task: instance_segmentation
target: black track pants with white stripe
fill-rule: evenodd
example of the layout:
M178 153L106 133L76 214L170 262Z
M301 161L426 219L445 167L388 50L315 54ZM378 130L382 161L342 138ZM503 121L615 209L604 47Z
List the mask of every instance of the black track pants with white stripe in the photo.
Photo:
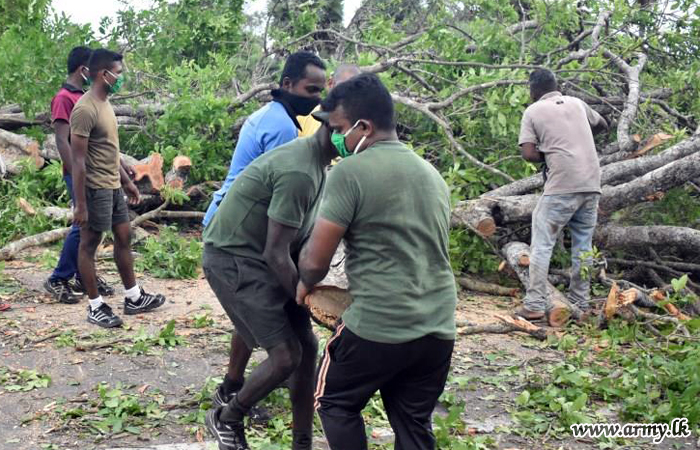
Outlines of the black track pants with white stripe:
M432 431L431 414L444 387L449 371L454 342L429 336L402 344L384 344L362 339L341 324L328 342L319 370L316 392L316 406L331 450L367 450L367 440L361 412L375 392L380 392L390 422L395 434L395 450L431 450L435 448L435 440Z

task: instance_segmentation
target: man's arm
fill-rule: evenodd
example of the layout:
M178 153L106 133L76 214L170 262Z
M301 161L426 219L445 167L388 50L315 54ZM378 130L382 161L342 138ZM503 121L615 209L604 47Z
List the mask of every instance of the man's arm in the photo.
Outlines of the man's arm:
M56 144L63 165L64 173L67 174L72 174L72 167L71 146L69 141L70 133L70 126L68 122L61 119L53 121L53 127L55 132Z
M581 102L584 106L588 122L594 135L608 130L608 123L599 113L592 109L589 105L582 101Z
M540 163L546 161L543 153L537 150L535 143L522 143L521 146L521 154L524 159L530 162L536 163Z
M119 170L120 174L120 180L122 187L128 198L128 202L133 205L139 204L140 200L140 194L138 189L133 182L129 176L125 167L129 167L124 165L123 158L120 162Z
M123 157L120 157L120 167L126 172L127 176L131 179L135 176L135 172L133 166L131 166L127 163ZM120 177L121 175L121 170L120 172Z
M73 177L73 186L75 205L73 223L81 228L87 221L87 213L85 183L85 163L88 147L88 137L79 136L74 133L71 136L72 175Z
M298 305L304 304L306 296L311 289L327 275L334 254L341 240L346 232L346 228L328 220L322 218L318 218L315 223L310 239L303 249L299 261L299 276L300 280L298 284L296 297Z
M299 229L284 225L268 217L268 224L265 248L263 252L263 257L268 266L275 275L287 294L292 298L295 296L298 279L298 274L297 269L290 255L290 246L297 234Z
M590 126L593 134L599 134L608 130L608 124L606 120L601 116L599 120L596 124Z

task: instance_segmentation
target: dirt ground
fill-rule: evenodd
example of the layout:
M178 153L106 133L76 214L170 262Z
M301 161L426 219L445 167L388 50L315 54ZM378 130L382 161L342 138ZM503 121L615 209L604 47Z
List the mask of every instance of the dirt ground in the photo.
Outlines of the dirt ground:
M178 418L198 408L192 397L202 386L207 377L222 376L227 358L229 322L205 280L160 280L141 275L139 280L147 290L166 294L168 303L156 312L141 316L123 316L126 325L120 329L104 331L86 322L87 299L76 305L55 304L43 291L42 284L49 272L33 262L11 261L5 267L5 286L0 292L13 306L12 310L0 313L0 368L16 370L29 369L51 376L50 386L23 392L10 392L0 384L0 449L14 450L45 449L51 450L141 447L157 444L195 442L209 438L190 423L183 423ZM479 334L459 337L453 359L452 378L466 380L466 389L452 388L457 396L464 398L467 406L462 413L470 434L490 436L495 440L485 448L510 449L597 449L593 442L551 439L546 436L540 440L521 437L511 430L515 427L511 413L515 398L522 389L503 369L514 366L539 368L548 361L557 362L563 355L530 337L516 334ZM167 415L156 428L142 427L138 433L120 432L99 432L83 425L67 411L76 406L90 404L99 398L96 387L101 383L122 384L123 390L144 398L157 400ZM461 293L457 315L459 324L493 322L492 313L505 313L513 305L513 298L485 297ZM181 337L183 344L170 348L158 347L153 354L132 355L119 350L122 344L133 343L138 333L155 334L171 320L175 320L175 334ZM116 285L118 278L111 262L101 262L99 272ZM390 429L374 429L371 434L378 440L391 440ZM122 298L118 295L107 300L119 312ZM329 332L318 328L318 335L324 339ZM317 449L327 448L319 435ZM436 413L444 415L445 407L440 404ZM253 358L260 360L264 355L257 351ZM66 336L72 339L66 346Z

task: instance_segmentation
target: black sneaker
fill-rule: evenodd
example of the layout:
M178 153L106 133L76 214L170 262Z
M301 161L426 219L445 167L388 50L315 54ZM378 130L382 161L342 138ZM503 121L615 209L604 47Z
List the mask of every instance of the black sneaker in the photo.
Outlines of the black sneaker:
M89 323L92 323L104 328L111 328L121 326L123 322L118 316L114 314L110 306L104 303L101 306L94 310L88 305L88 315L87 319Z
M205 423L208 430L217 440L219 450L250 450L245 437L244 426L242 421L234 423L225 423L220 421L219 417L222 407L218 407L208 410L206 416Z
M75 304L79 302L81 295L74 291L68 280L52 280L49 278L44 283L45 290L51 294L57 300L62 303L69 304Z
M97 286L98 292L100 296L110 296L114 295L115 291L113 287L108 284L106 280L101 277L97 276ZM87 290L83 284L81 279L77 278L72 282L72 287L74 291L82 293L87 294Z
M262 425L266 425L272 418L272 416L268 409L258 405L251 407L247 414L251 421L251 422ZM224 389L224 385L220 384L216 389L212 395L211 398L214 408L222 407L228 404L229 402L234 396L237 391L226 393Z
M135 301L125 298L124 309L124 314L129 315L139 314L153 310L163 305L166 299L162 294L157 294L155 295L146 293L141 287L141 294L138 300Z

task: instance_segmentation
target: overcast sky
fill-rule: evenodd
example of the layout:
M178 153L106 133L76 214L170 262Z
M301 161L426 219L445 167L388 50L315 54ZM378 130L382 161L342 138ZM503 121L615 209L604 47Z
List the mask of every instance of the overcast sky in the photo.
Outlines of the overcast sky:
M118 0L94 0L90 3L83 0L53 0L52 5L57 12L62 12L71 17L73 21L81 24L88 23L92 24L93 28L96 32L101 18L105 16L116 17L116 13L123 4ZM346 23L351 19L356 9L360 6L361 0L344 0L344 19ZM264 11L268 1L266 0L246 0L245 5L246 12L253 12ZM128 0L129 4L141 9L149 7L152 3L152 0Z

